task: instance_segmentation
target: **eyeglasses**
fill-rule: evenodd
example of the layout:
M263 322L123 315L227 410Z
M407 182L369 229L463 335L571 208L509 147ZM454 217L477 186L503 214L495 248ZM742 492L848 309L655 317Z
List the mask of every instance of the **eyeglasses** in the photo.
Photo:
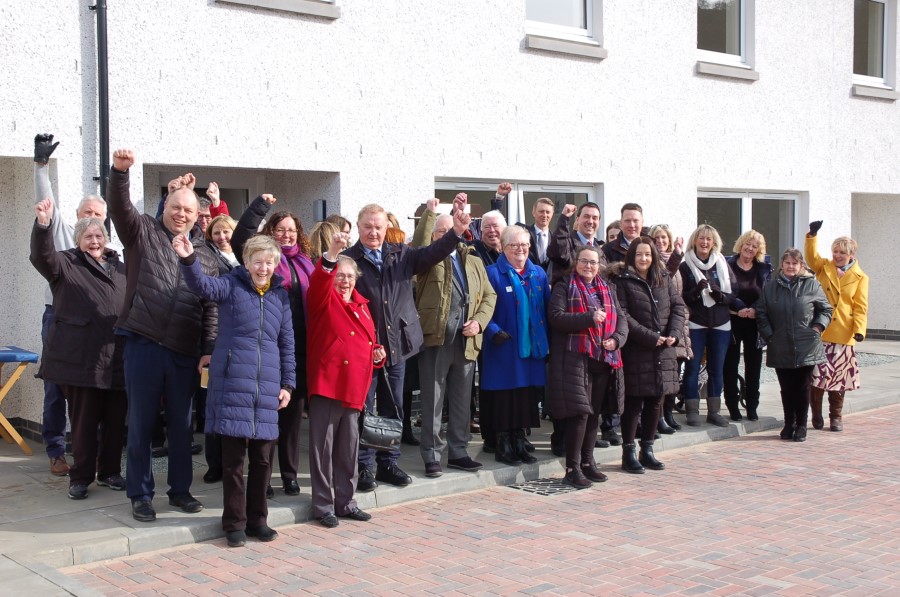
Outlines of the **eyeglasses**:
M349 274L339 273L334 276L336 279L344 281L344 280L352 282L353 281L358 277L354 274Z
M291 229L277 228L273 230L274 235L278 236L295 235L298 233L297 229Z
M577 259L577 263L584 266L595 267L599 266L599 261L594 260L582 259Z
M522 250L526 250L530 247L530 243L511 243L506 245L508 247L516 251Z

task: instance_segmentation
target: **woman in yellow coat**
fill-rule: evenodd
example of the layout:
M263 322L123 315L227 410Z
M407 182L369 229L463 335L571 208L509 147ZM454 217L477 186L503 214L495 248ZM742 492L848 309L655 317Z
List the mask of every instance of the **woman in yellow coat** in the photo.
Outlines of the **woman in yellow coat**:
M832 259L823 258L818 253L816 235L823 221L815 221L810 223L805 243L805 259L815 274L834 310L832 321L822 335L827 361L814 369L810 399L813 427L821 430L824 426L822 407L824 393L828 392L830 427L831 431L843 431L842 412L845 392L859 389L859 369L853 345L864 340L866 334L869 279L856 260L857 242L846 236L838 237L832 244Z

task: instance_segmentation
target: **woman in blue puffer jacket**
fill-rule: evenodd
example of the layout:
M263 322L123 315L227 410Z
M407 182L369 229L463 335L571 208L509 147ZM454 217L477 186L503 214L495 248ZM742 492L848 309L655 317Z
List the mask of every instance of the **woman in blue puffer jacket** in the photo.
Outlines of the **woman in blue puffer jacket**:
M210 366L205 433L221 434L224 499L222 523L230 547L244 546L247 535L271 542L278 534L267 526L266 490L270 481L272 448L278 436L278 410L287 407L296 383L294 335L289 296L274 271L282 252L271 236L257 236L248 240L243 249L243 264L226 276L218 278L205 275L194 257L192 244L183 234L173 238L173 247L181 259L181 266L186 284L195 294L219 304L219 332ZM246 495L243 474L245 455L249 461Z

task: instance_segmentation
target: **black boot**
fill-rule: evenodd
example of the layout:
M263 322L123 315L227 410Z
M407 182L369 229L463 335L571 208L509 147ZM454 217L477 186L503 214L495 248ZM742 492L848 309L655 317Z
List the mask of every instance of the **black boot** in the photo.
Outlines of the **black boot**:
M495 460L511 466L521 465L522 461L517 456L513 446L513 441L509 432L497 432L497 441L495 455Z
M622 469L628 473L637 474L643 474L645 470L638 460L636 453L636 447L634 443L631 443L622 445Z
M665 470L665 465L656 459L653 450L654 441L641 441L640 446L639 463L645 467L654 470Z
M525 435L525 431L520 429L514 432L515 439L514 440L514 448L516 457L524 463L529 464L536 462L538 460L531 455L527 449Z
M681 425L676 421L673 414L675 402L675 396L666 396L663 405L663 417L668 426L677 431L681 429Z
M662 414L660 414L657 427L657 435L661 434L670 435L675 433L676 431L673 427L669 426Z
M741 421L743 417L740 411L739 404L738 400L736 398L733 400L729 398L726 398L725 402L728 412L729 412L729 416L732 421Z

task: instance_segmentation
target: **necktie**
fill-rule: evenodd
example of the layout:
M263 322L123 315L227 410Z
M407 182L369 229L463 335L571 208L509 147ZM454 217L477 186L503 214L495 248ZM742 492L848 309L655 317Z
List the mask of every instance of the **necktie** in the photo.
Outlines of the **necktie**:
M381 250L369 249L369 255L370 259L375 266L376 266L379 271L381 271L383 262L381 255Z
M545 233L542 231L536 231L537 243L537 255L538 259L542 264L546 259L546 246Z
M465 293L465 280L462 274L462 270L456 253L452 253L451 257L453 265L454 274L460 286Z

